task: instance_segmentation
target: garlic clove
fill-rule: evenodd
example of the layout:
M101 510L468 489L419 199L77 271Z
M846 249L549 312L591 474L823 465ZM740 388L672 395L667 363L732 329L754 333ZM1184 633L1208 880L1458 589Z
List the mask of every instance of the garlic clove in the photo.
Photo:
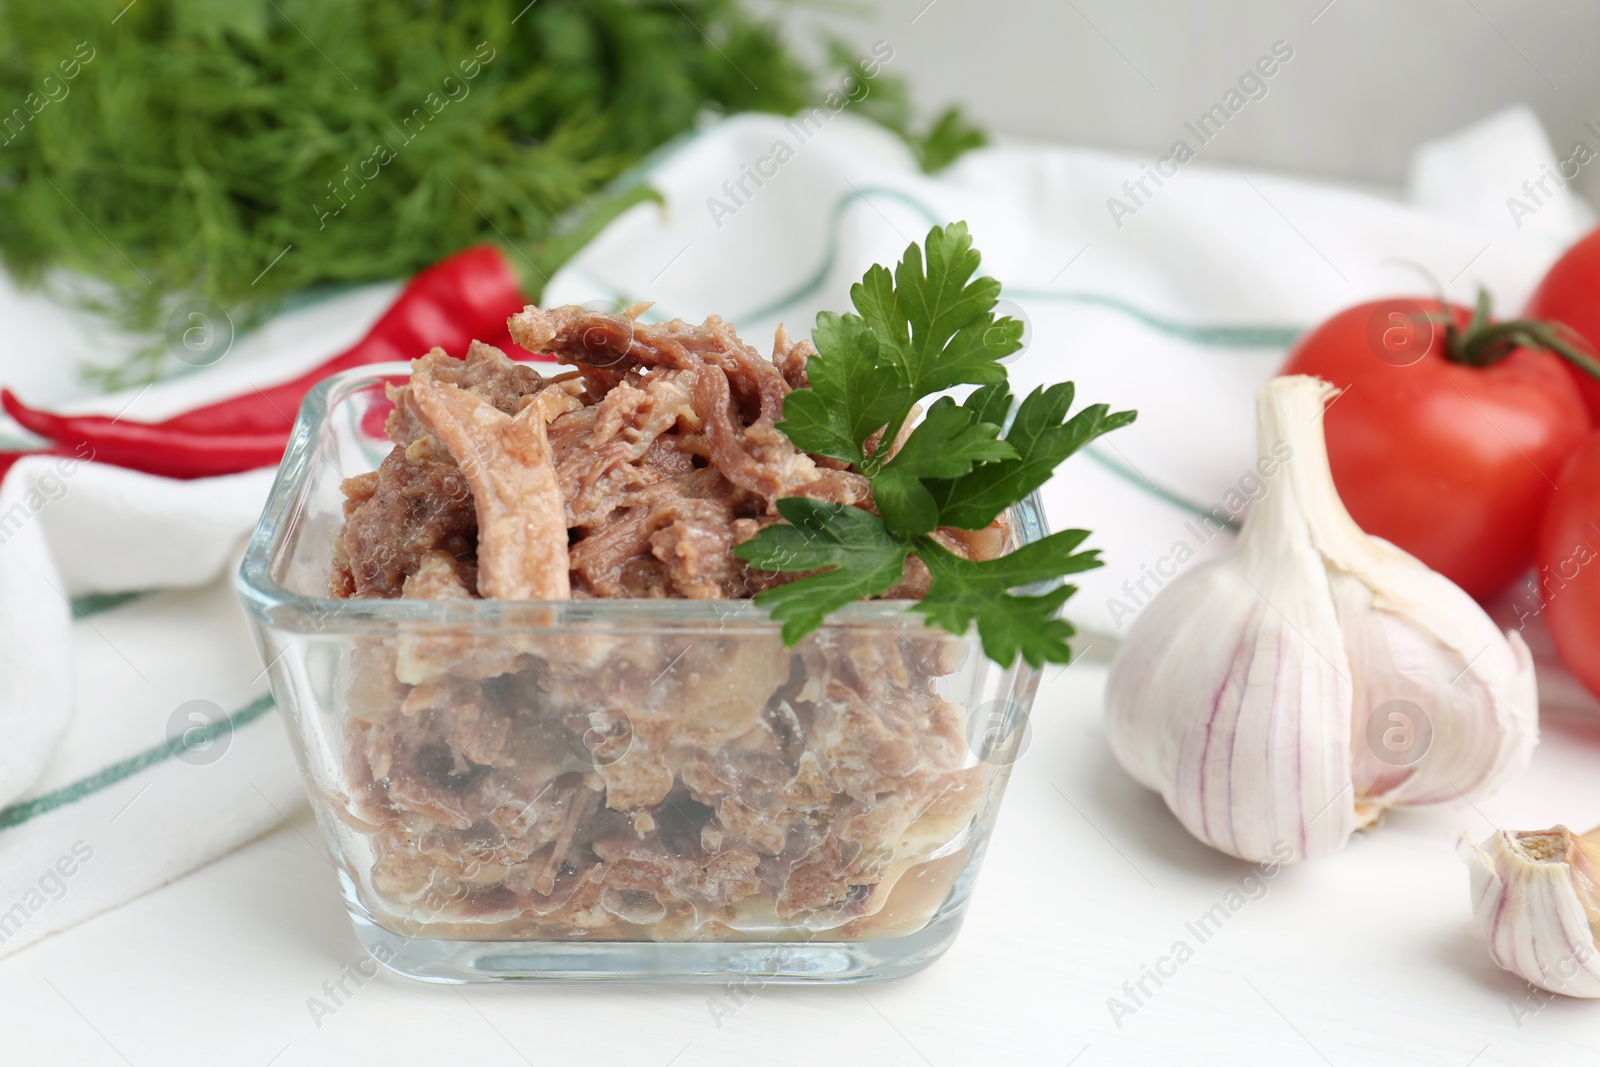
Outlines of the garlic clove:
M1359 689L1352 710L1352 774L1358 806L1371 822L1389 807L1444 802L1491 793L1526 766L1537 740L1535 676L1531 654L1518 634L1503 635L1463 591L1432 572L1442 583L1416 605L1445 605L1451 618L1475 621L1477 626L1456 626L1465 634L1441 633L1432 623L1432 606L1402 614L1383 609L1370 586L1346 574L1332 572L1331 581ZM1394 565L1394 574L1379 587L1399 585L1415 567L1409 563Z
M1518 633L1503 633L1467 592L1390 542L1366 534L1351 518L1333 484L1320 422L1322 404L1337 391L1321 382L1322 394L1311 413L1319 432L1303 435L1298 454L1317 478L1317 487L1304 495L1314 539L1326 565L1356 683L1352 724L1355 794L1366 824L1392 806L1443 802L1493 792L1526 766L1537 741L1537 695L1532 656ZM1309 406L1309 388L1290 387L1296 405Z
M1158 791L1191 833L1224 852L1262 861L1286 843L1300 860L1341 848L1353 832L1374 825L1388 807L1482 796L1525 767L1537 736L1537 698L1531 658L1519 637L1503 635L1468 594L1391 544L1365 535L1346 513L1333 484L1319 417L1333 388L1313 378L1292 375L1267 384L1257 396L1259 470L1267 484L1230 552L1176 577L1140 613L1112 664L1107 693L1108 736L1116 758L1142 783Z
M1478 846L1463 834L1458 850L1470 868L1474 912L1487 937L1490 954L1496 964L1542 989L1575 997L1600 997L1600 827L1580 837L1561 825L1545 831L1517 832L1497 831Z
M1518 633L1502 631L1466 592L1391 543L1364 533L1349 516L1333 487L1330 473L1320 512L1311 518L1316 539L1327 565L1358 684L1354 712L1357 802L1375 808L1442 802L1493 792L1526 766L1537 741L1537 692L1532 655ZM1380 741L1390 729L1410 743L1398 752ZM1319 433L1314 444L1325 465L1325 443ZM1381 713L1377 729L1368 722L1373 713ZM1394 774L1396 766L1411 773Z

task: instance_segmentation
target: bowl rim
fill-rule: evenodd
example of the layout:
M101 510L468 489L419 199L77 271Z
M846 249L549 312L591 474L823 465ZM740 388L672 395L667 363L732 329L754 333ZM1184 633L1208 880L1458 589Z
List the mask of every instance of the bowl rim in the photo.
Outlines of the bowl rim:
M261 514L251 534L236 575L236 592L248 612L262 624L281 630L343 633L427 629L494 632L509 626L520 632L556 633L581 628L624 626L641 630L778 632L782 625L750 599L700 600L677 598L602 598L540 601L495 599L431 600L391 598L362 599L304 595L288 590L272 574L283 539L297 521L320 464L332 465L318 444L336 410L354 394L411 373L409 360L360 365L331 375L314 385L303 399L286 449ZM908 610L917 600L858 600L830 614L822 629L865 626L902 631L934 631L939 636L964 639L932 626ZM1039 540L1049 532L1037 491L1007 511L1019 545ZM528 363L542 370L559 365Z

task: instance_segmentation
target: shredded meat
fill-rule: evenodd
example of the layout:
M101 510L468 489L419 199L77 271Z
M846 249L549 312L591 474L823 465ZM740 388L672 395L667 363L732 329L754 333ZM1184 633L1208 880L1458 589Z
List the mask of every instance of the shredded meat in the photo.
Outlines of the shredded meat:
M415 363L408 390L420 424L453 455L472 490L479 530L478 558L479 590L483 595L509 599L565 599L570 595L566 526L551 447L545 430L546 407L536 395L511 416L490 398L455 385L440 376L441 365L453 362L442 350L436 349Z
M730 550L776 519L775 500L795 495L872 508L869 482L844 464L800 452L776 426L786 393L805 384L805 361L815 349L779 328L772 361L761 357L716 316L701 325L639 323L637 304L628 315L608 315L577 307L528 308L509 323L519 344L579 365L579 371L549 379L476 341L461 362L437 350L417 361L412 384L390 390L395 406L386 428L396 447L376 475L360 475L345 484L347 520L330 586L338 596L398 597L426 553L441 549L478 569L467 589L502 598L624 597L741 598L789 578L749 570ZM952 530L935 533L951 550L977 558L993 554L1006 531L991 537ZM927 589L927 571L913 558L892 597L920 597ZM553 487L546 476L546 456L555 471Z
M877 935L899 884L920 885L930 915L961 854L997 780L966 744L967 712L941 697L939 681L962 666L963 641L911 623L902 632L822 630L788 650L772 631L615 631L418 627L356 647L351 658L343 739L348 788L338 807L372 846L371 883L395 928L452 937L637 939L772 938L803 928L845 938ZM425 599L745 598L789 577L750 570L731 550L777 519L775 500L798 494L872 509L869 482L845 464L801 452L776 427L787 392L804 386L811 345L779 328L770 361L742 342L726 322L644 324L641 304L622 315L531 307L510 320L514 340L577 368L548 377L476 341L462 361L436 350L415 362L411 383L391 390L390 452L377 471L350 478L330 586L337 596ZM940 543L967 558L992 558L1011 536L1000 522L987 531L936 530ZM928 572L913 557L891 597L923 596Z
M396 597L402 593L406 579L417 572L425 556L438 550L466 563L476 559L477 524L472 493L458 467L425 454L412 459L409 448L397 445L376 471L351 478L344 483L346 523L336 549L336 563L330 586L336 595L359 597Z

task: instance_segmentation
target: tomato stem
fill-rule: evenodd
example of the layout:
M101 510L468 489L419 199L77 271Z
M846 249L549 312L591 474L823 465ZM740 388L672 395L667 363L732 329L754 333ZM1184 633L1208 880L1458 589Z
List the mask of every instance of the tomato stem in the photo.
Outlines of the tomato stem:
M1480 289L1472 314L1465 328L1458 326L1453 316L1446 315L1446 357L1454 362L1476 367L1487 367L1499 362L1519 347L1548 350L1566 360L1594 379L1600 382L1600 361L1569 338L1574 337L1569 328L1559 323L1534 320L1514 320L1497 323L1490 322L1490 301L1487 291Z

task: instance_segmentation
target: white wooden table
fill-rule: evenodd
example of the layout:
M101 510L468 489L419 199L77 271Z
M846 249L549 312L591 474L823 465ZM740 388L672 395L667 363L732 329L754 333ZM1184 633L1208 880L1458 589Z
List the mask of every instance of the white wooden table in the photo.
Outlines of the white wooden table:
M1496 822L1514 828L1600 824L1600 722L1549 721L1532 770L1495 799L1472 806L1401 814L1336 857L1286 870L1267 883L1240 883L1250 869L1194 843L1155 797L1129 780L1108 754L1099 713L1105 666L1090 659L1052 676L1045 685L961 939L931 970L894 984L832 988L767 987L736 1003L709 986L430 987L386 975L359 984L349 978L332 1015L310 1010L361 958L308 815L167 887L0 961L0 1063L228 1067L371 1064L611 1064L652 1067L728 1064L1153 1064L1373 1065L1593 1064L1600 1061L1600 1003L1541 999L1490 963L1470 918L1466 872L1452 850L1458 829L1480 837ZM1240 887L1255 892L1201 943L1187 926ZM1194 953L1158 985L1143 975L1182 940ZM1113 1017L1110 997L1134 1008Z

